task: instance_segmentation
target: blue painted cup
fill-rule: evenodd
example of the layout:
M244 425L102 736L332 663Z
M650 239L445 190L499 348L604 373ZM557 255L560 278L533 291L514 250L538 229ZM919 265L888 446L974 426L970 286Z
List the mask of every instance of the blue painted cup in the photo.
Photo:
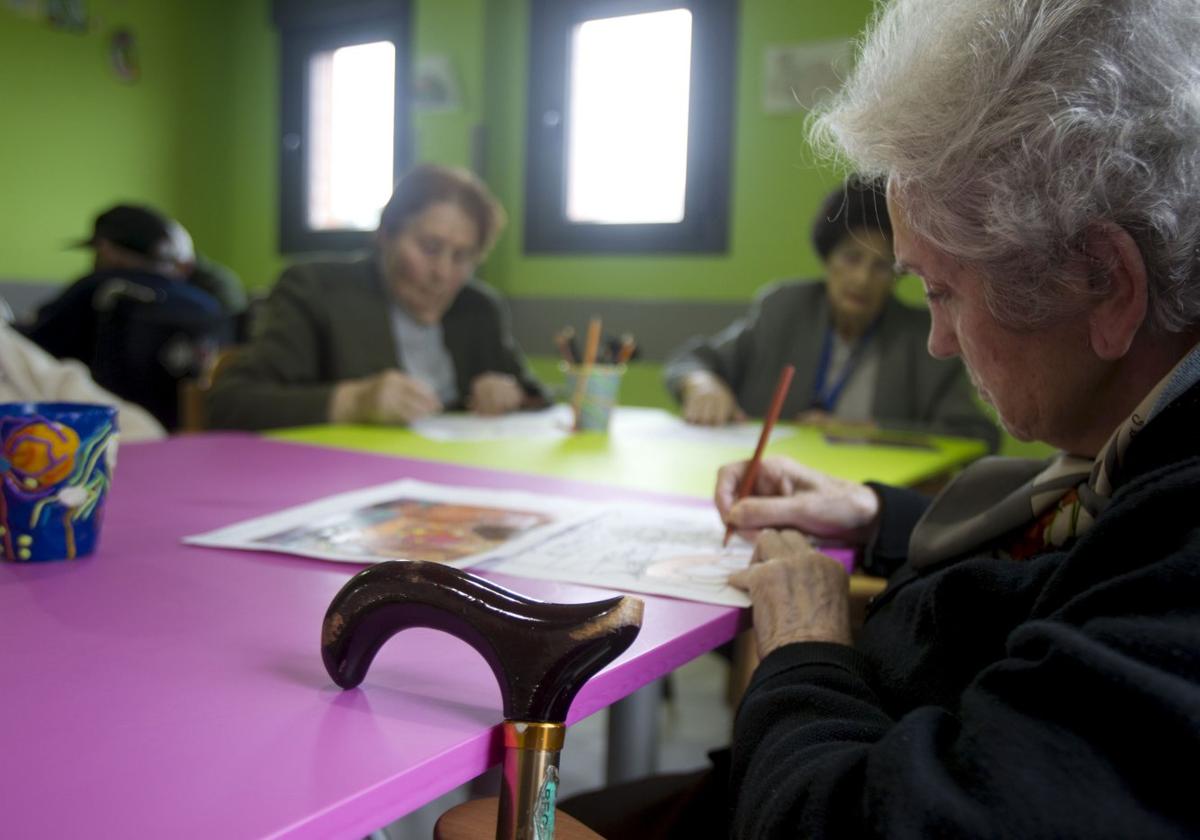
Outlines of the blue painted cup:
M563 364L561 368L565 376L564 400L574 408L576 413L575 428L581 431L607 431L613 410L617 403L621 380L625 369L623 365L593 365L586 379L581 394L578 389L580 368Z
M0 559L9 562L38 562L89 556L96 548L106 498L116 460L117 436L117 409L88 403L0 403Z

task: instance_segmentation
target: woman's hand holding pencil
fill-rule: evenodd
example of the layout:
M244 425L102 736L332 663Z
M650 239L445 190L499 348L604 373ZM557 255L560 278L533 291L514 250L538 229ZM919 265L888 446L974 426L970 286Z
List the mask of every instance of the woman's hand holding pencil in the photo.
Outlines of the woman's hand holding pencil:
M747 494L739 494L752 462L748 461L723 466L718 473L714 501L724 523L748 536L762 529L794 529L810 535L855 545L864 545L873 535L879 516L879 500L875 492L865 485L833 477L804 466L786 457L770 457L762 460Z
M734 530L755 531L765 528L791 528L816 536L865 544L878 523L879 501L874 491L864 485L829 476L785 458L762 459L772 429L779 416L794 373L794 366L788 365L781 371L754 455L749 461L722 467L718 474L715 501L726 530L723 546L727 544Z
M737 498L744 498L755 485L757 474L772 430L779 417L785 399L795 372L794 366L789 364L782 368L768 411L765 417L756 449L737 489ZM722 545L726 547L734 529L732 525L727 525Z

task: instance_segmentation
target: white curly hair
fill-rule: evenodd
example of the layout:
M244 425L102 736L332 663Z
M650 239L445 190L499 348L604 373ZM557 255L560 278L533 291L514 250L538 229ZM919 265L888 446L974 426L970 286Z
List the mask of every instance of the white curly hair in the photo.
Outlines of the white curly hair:
M1115 223L1137 242L1150 274L1150 323L1174 333L1200 325L1200 0L892 0L875 16L847 86L812 123L812 141L868 175L884 176L902 198L906 221L921 237L984 276L992 314L1009 326L1033 328L1077 310L1080 301L1062 266L1080 256L1084 236L1098 224Z

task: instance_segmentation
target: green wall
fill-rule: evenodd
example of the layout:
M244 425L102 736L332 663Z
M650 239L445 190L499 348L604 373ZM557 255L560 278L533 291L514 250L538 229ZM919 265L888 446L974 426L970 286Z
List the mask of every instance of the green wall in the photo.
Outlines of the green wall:
M162 207L217 244L219 224L209 222L223 195L210 176L221 168L221 145L231 143L214 108L218 97L206 80L221 77L220 60L207 46L227 6L226 0L202 4L157 2L153 0L91 0L92 26L84 33L64 32L19 14L8 5L0 6L0 99L4 114L0 145L0 277L62 281L84 271L89 261L85 251L65 249L64 244L85 235L97 210L121 200L144 201ZM109 67L108 37L116 27L129 27L136 33L142 78L132 85L119 80Z
M230 253L229 265L237 271L249 288L265 288L271 284L285 263L277 251L278 227L278 180L279 116L278 78L279 51L278 36L270 21L270 0L236 0L227 42L221 46L232 69L233 80L227 90L228 101L226 118L232 140L225 176L227 201L224 209Z
M418 160L470 167L473 163L473 144L475 135L482 131L485 98L484 75L486 0L427 0L418 4L414 24L416 59L428 54L437 53L449 55L458 73L463 108L452 112L418 112L414 117L415 152Z

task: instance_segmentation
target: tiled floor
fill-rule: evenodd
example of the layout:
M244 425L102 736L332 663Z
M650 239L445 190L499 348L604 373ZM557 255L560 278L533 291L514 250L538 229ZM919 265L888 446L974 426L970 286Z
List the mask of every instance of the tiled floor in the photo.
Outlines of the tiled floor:
M725 701L728 662L714 654L707 654L676 671L671 678L672 699L661 704L659 772L673 772L706 767L708 750L727 745L732 721L732 713ZM604 782L607 712L600 712L576 724L568 730L560 768L561 776L560 799L601 786ZM429 840L438 815L467 799L467 788L461 788L446 795L391 825L375 836L381 840Z

